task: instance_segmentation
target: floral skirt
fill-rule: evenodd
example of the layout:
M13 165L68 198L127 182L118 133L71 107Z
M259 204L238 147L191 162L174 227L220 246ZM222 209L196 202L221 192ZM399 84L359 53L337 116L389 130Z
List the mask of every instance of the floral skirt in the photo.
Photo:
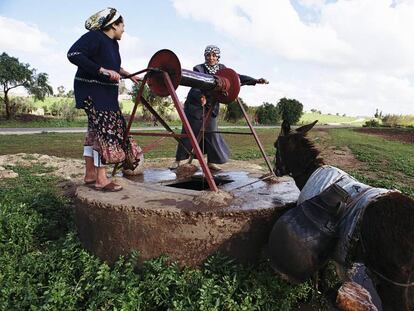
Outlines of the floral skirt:
M122 163L122 168L129 170L134 170L144 158L143 156L143 152L139 145L133 140L131 136L125 137L126 127L126 122L120 110L116 111L97 111L93 106L92 100L85 100L85 106L84 108L88 117L88 129L84 145L87 146L92 146L94 150L98 152L100 160L103 164L113 164Z
M87 100L84 108L88 117L88 128L84 144L86 146L92 146L94 150L98 152L103 164L111 164L120 163L125 160L124 141L124 137L126 129L126 122L120 110L116 111L96 111L91 101Z

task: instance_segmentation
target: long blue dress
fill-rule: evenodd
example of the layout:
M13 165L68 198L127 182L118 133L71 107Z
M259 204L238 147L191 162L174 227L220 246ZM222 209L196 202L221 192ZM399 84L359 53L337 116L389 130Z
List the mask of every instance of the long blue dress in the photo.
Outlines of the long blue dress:
M190 124L196 138L201 129L203 120L203 108L201 104L201 96L204 95L207 101L204 112L206 116L210 106L213 105L213 109L211 117L205 128L206 132L218 131L217 121L217 117L219 113L219 102L215 101L213 102L209 93L205 93L201 90L196 88L191 88L184 104L184 111ZM226 163L231 153L228 146L221 134L217 133L205 133L204 137L199 144L202 151L207 157L209 163L221 164ZM176 161L186 160L189 156L183 147L179 143L176 153ZM239 75L242 84L248 85L246 84L252 85L256 84L256 80L250 76ZM204 64L199 64L193 68L193 71L209 74L208 70ZM185 147L190 152L192 148L188 138L181 139ZM227 68L224 64L219 64L219 69ZM185 133L184 128L183 128L181 133Z

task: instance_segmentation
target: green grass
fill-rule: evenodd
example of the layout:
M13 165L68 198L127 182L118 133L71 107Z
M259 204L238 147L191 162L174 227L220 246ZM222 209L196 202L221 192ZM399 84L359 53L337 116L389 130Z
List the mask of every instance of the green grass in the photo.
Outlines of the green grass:
M347 116L343 116L324 114L312 113L306 112L308 113L304 113L299 122L299 124L307 124L312 122L316 120L318 120L318 124L340 123L349 123L355 126L361 126L363 122L363 121L358 122L354 122L359 118Z
M56 188L56 179L38 175L46 170L42 167L33 167L29 168L13 167L20 175L17 179L0 181L0 310L256 310L291 310L299 302L319 299L317 293L309 284L291 285L275 277L266 262L256 266L243 266L219 255L209 258L200 269L180 269L175 263L169 264L164 256L145 262L139 269L136 265L139 255L136 251L126 258L121 258L111 267L84 250L76 236L73 215L72 202L60 195Z
M336 146L340 149L345 146L349 147L357 159L367 164L369 173L362 171L354 170L354 175L362 181L374 186L387 188L391 189L396 188L414 197L414 156L414 144L410 144L387 140L377 136L364 134L358 132L350 129L329 129L330 139L329 144Z
M21 135L0 135L0 154L31 153L36 153L52 155L61 157L80 158L83 152L83 143L85 134L79 133L43 133L45 134ZM238 160L246 160L259 158L261 154L252 136L242 135L225 135L225 139L231 147L232 151L232 158ZM177 144L175 140L171 138L166 138L158 147L152 150L145 155L147 158L174 157ZM261 141L269 155L274 153L273 144L278 131L274 129L259 129L257 131ZM136 136L135 138L141 146L145 146L155 141L155 137L146 137ZM241 133L249 131L244 129L240 129Z
M86 116L84 117L79 117L72 121L68 121L63 119L50 117L46 119L27 122L23 121L13 120L2 120L0 123L0 128L65 128L82 127L87 128L87 120Z
M42 108L45 106L49 108L55 103L62 99L61 97L57 97L49 96L45 97L44 101L36 100L35 100L33 96L30 96L26 98L28 99L29 104L33 105L37 108Z

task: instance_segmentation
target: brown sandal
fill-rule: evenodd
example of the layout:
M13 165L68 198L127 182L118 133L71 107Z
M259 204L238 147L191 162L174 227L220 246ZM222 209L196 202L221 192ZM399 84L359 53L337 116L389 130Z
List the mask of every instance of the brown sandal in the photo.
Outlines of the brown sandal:
M110 183L102 187L99 187L95 186L95 189L99 191L106 192L115 192L120 191L124 188L122 186L117 184L113 182L110 182Z

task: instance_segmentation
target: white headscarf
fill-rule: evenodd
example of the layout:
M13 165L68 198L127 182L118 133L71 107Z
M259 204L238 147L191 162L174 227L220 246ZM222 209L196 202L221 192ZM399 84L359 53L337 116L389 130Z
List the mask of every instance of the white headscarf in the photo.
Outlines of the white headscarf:
M217 56L218 61L217 62L215 65L209 65L206 60L206 62L204 64L207 69L208 73L213 75L216 74L219 69L220 50L217 46L213 45L208 45L205 49L204 54L205 58L208 54L213 53Z
M120 14L116 9L108 7L108 8L102 10L94 14L88 18L85 22L85 28L88 30L97 30L102 29L116 21L121 15Z

